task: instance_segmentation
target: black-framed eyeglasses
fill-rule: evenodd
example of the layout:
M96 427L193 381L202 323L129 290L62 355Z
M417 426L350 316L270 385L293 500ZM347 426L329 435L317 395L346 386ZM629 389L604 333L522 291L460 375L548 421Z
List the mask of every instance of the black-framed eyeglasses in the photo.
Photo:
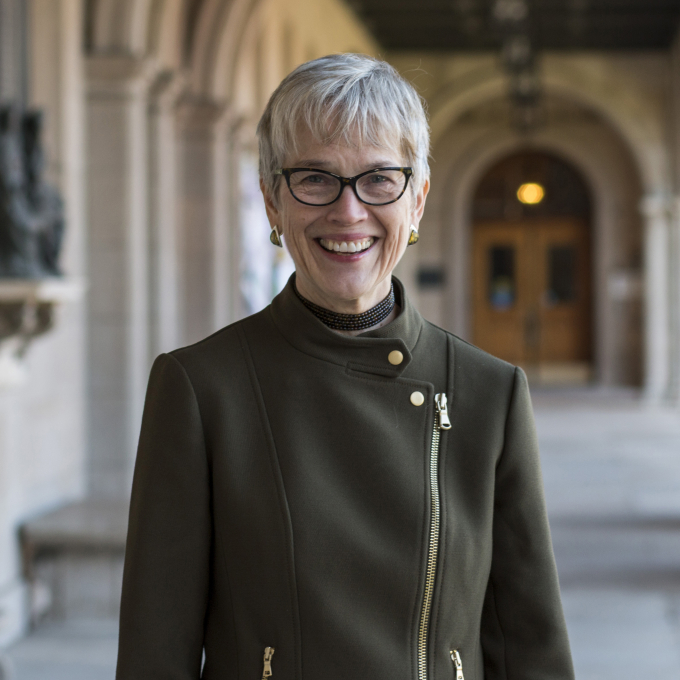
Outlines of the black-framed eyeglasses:
M343 177L327 171L311 168L281 168L274 173L285 176L287 184L292 195L299 202L307 205L320 206L330 205L339 199L345 187L350 186L358 200L366 204L376 206L393 203L403 196L414 171L409 167L384 167L369 170L353 177Z

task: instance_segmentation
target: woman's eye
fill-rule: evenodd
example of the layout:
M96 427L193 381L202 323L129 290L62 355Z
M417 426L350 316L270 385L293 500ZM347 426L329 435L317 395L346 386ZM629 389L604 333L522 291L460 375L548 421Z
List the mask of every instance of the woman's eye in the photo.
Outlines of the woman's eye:
M309 175L303 178L302 181L303 183L312 184L322 184L328 181L328 178L323 175L318 174L316 175Z
M385 175L377 174L368 176L372 184L378 184L382 183L391 182L391 178Z

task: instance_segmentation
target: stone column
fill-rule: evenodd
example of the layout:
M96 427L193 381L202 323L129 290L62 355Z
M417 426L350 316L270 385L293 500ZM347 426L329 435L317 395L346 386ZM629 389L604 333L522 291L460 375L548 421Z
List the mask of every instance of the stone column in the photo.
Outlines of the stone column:
M181 236L180 250L182 254L180 276L182 284L181 297L181 342L185 344L198 341L213 332L228 320L228 277L224 273L228 266L228 243L224 196L228 189L226 152L225 107L210 100L187 99L181 103L179 111L181 154L180 158Z
M258 154L255 119L241 117L232 128L233 178L233 223L234 266L233 279L234 293L238 295L233 304L238 318L257 312L268 304L285 275L287 257L284 237L284 249L279 249L271 245L269 238L269 226L259 185Z
M91 492L100 497L126 496L129 491L149 365L148 334L148 294L147 95L150 76L147 62L128 56L92 56L87 61L87 96L89 267L89 434L91 458Z
M667 397L670 403L680 407L680 31L677 31L670 52L670 107L669 153L673 179L674 195L671 205L669 260L671 333L670 348L670 373Z
M670 222L668 259L669 263L669 318L670 332L669 365L669 379L667 389L667 400L676 406L680 406L680 196L675 196L672 202L672 206Z
M185 83L183 78L174 73L162 73L152 86L149 97L149 240L149 349L151 362L159 353L171 351L180 345L179 311L179 263L177 214L180 203L177 196L178 182L177 114L176 107Z
M216 330L235 320L233 298L234 276L233 256L234 242L233 235L234 225L230 218L232 194L229 187L234 180L230 163L230 154L231 150L229 134L231 120L229 110L222 108L213 129L213 170L212 177L213 199L212 215L213 271L213 298L212 317L213 329Z
M251 119L239 115L232 122L230 133L230 186L231 208L230 213L232 256L232 277L231 281L232 291L232 306L234 319L240 319L252 312L247 305L243 288L248 286L247 279L247 274L244 270L245 260L244 254L245 248L243 226L248 205L248 201L244 200L243 177L245 171L254 164L256 156L255 135L256 123Z
M29 69L27 43L27 19L28 3L23 0L0 0L0 101L11 101L20 106L25 106L28 102Z
M669 225L668 203L665 197L656 195L647 195L641 202L641 211L644 218L644 308L645 330L644 369L644 396L649 403L657 403L666 399L669 379L670 322L669 313Z

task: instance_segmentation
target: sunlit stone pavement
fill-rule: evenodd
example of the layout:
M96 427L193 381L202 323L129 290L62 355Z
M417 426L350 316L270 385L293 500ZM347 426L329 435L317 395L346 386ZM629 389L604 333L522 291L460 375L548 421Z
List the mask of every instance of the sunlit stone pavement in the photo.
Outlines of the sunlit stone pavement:
M578 680L619 680L627 677L660 680L680 679L680 410L642 408L631 393L617 392L537 392L534 396L548 506L567 619Z
M80 621L57 624L44 624L36 631L15 645L7 654L9 658L8 671L4 679L0 673L1 680L113 680L115 673L115 664L117 644L117 621Z
M627 678L680 679L680 410L660 409L651 410L640 405L634 393L598 391L534 391L534 398L549 512L578 680L619 680ZM46 626L13 647L9 653L16 680L114 680L116 622L82 622Z

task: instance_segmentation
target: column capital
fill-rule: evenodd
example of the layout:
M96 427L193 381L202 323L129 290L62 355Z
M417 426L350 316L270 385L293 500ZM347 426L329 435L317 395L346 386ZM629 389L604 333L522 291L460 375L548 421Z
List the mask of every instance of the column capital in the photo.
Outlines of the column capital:
M189 82L188 75L186 71L165 70L158 73L149 88L149 103L150 111L155 113L164 110L173 108L177 106L184 94Z
M231 134L236 147L242 150L252 150L257 152L257 139L256 135L257 121L254 117L250 116L239 115L231 120Z
M178 115L178 119L185 129L212 129L228 117L229 108L226 102L212 99L206 97L186 96L180 99L177 106Z
M141 89L148 88L157 70L157 66L154 60L141 58L132 55L120 54L95 54L86 58L86 76L89 95L104 95L109 96L117 94L122 96L131 94Z

